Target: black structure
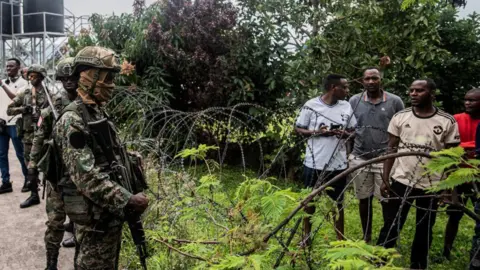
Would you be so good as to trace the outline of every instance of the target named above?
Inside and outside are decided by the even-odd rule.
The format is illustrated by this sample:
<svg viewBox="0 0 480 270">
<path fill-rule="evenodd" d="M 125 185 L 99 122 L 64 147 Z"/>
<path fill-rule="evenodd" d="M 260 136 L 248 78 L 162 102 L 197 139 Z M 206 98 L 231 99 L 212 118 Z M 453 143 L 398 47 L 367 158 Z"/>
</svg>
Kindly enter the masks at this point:
<svg viewBox="0 0 480 270">
<path fill-rule="evenodd" d="M 20 6 L 18 5 L 12 5 L 9 0 L 0 0 L 1 28 L 1 34 L 6 35 L 12 35 L 12 28 L 14 33 L 20 33 L 21 31 L 20 16 Z M 12 21 L 12 10 L 14 16 Z M 13 28 L 12 27 L 12 22 L 13 24 Z"/>
<path fill-rule="evenodd" d="M 37 33 L 41 32 L 60 33 L 65 33 L 64 24 L 64 0 L 23 0 L 24 28 L 24 33 Z"/>
</svg>

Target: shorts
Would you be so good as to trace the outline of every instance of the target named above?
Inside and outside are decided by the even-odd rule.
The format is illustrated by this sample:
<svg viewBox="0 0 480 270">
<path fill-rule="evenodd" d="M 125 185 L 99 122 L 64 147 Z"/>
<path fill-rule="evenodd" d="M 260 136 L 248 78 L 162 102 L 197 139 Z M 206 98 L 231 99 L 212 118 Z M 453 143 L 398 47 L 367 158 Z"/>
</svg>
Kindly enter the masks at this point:
<svg viewBox="0 0 480 270">
<path fill-rule="evenodd" d="M 376 163 L 364 167 L 351 173 L 349 178 L 353 179 L 355 190 L 355 192 L 357 199 L 365 199 L 370 197 L 373 195 L 380 199 L 382 198 L 380 190 L 381 185 L 383 181 L 382 179 L 383 169 L 383 163 Z M 350 155 L 349 160 L 349 167 L 353 167 L 359 165 L 366 161 L 354 155 Z"/>
<path fill-rule="evenodd" d="M 332 179 L 344 171 L 345 170 L 327 171 L 318 170 L 304 166 L 303 179 L 305 187 L 314 187 L 319 177 L 323 177 L 320 180 L 322 184 Z M 326 192 L 329 197 L 336 201 L 340 204 L 343 203 L 344 195 L 346 188 L 346 184 L 347 180 L 346 177 L 343 177 L 328 187 L 332 187 L 334 189 L 327 189 Z"/>
</svg>

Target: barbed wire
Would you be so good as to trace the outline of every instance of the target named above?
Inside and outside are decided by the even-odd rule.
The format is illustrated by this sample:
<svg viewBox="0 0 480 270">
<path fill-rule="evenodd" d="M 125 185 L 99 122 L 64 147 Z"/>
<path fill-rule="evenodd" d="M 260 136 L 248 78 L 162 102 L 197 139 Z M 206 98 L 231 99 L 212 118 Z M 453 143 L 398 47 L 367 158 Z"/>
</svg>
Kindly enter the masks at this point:
<svg viewBox="0 0 480 270">
<path fill-rule="evenodd" d="M 134 93 L 124 94 L 139 103 L 137 107 L 142 108 L 141 117 L 131 114 L 125 116 L 127 123 L 131 123 L 130 130 L 141 131 L 135 135 L 126 131 L 124 135 L 125 141 L 140 147 L 148 153 L 156 157 L 158 169 L 164 176 L 180 172 L 183 174 L 173 182 L 168 183 L 159 176 L 156 198 L 168 201 L 164 203 L 174 206 L 176 202 L 181 200 L 182 194 L 178 191 L 185 189 L 194 194 L 194 188 L 184 184 L 194 180 L 188 177 L 189 173 L 185 165 L 185 160 L 175 158 L 176 154 L 185 149 L 198 146 L 204 139 L 201 132 L 209 129 L 208 125 L 213 126 L 218 126 L 209 137 L 214 145 L 218 146 L 215 159 L 219 165 L 219 179 L 223 178 L 223 171 L 228 155 L 232 150 L 230 145 L 235 144 L 239 150 L 242 172 L 246 174 L 247 166 L 244 147 L 250 148 L 255 144 L 260 152 L 258 178 L 263 179 L 272 174 L 275 164 L 286 168 L 290 165 L 285 164 L 284 156 L 292 155 L 295 150 L 305 146 L 305 151 L 312 156 L 315 169 L 315 150 L 313 146 L 307 143 L 312 137 L 302 138 L 292 132 L 285 137 L 293 142 L 292 146 L 283 144 L 274 152 L 267 168 L 264 162 L 264 144 L 270 139 L 265 137 L 251 139 L 247 147 L 234 133 L 242 129 L 252 134 L 258 134 L 265 126 L 265 115 L 275 113 L 267 108 L 247 103 L 225 108 L 215 107 L 199 112 L 183 112 L 175 110 L 161 104 L 150 105 L 152 101 L 147 101 L 150 96 L 139 97 Z M 386 157 L 388 148 L 382 147 L 351 156 L 343 163 L 339 163 L 336 155 L 339 149 L 345 149 L 353 135 L 343 140 L 338 140 L 327 163 L 316 180 L 315 188 L 322 187 L 326 188 L 324 179 L 328 179 L 328 171 L 335 171 L 344 170 L 353 159 L 361 162 L 370 160 L 365 156 Z M 380 202 L 398 200 L 402 201 L 400 207 L 395 215 L 399 216 L 404 206 L 421 210 L 427 213 L 414 224 L 421 224 L 427 217 L 429 228 L 432 222 L 430 213 L 440 213 L 448 210 L 438 210 L 433 204 L 435 200 L 441 199 L 443 195 L 410 195 L 411 191 L 400 194 L 393 191 L 392 196 Z M 301 221 L 298 216 L 293 224 L 286 222 L 277 232 L 282 231 L 278 235 L 275 231 L 271 236 L 282 246 L 282 251 L 275 262 L 275 266 L 280 265 L 284 255 L 289 249 L 296 238 L 315 241 L 315 237 L 326 224 L 328 213 L 320 213 L 326 218 L 306 236 L 298 231 Z M 439 150 L 427 145 L 413 144 L 401 141 L 397 148 L 398 154 L 413 154 L 418 161 L 412 171 L 422 170 L 429 152 Z M 170 211 L 168 223 L 172 226 L 178 228 L 182 209 L 178 206 L 170 209 L 162 209 L 162 216 Z M 351 188 L 353 183 L 362 172 L 370 172 L 370 165 L 365 165 L 356 170 L 356 175 L 352 173 L 341 193 L 344 198 Z M 205 212 L 212 211 L 228 220 L 228 209 L 224 209 L 214 200 L 210 200 L 210 208 Z M 427 178 L 430 185 L 434 182 L 428 174 L 411 178 L 408 186 L 415 187 L 418 183 Z M 311 254 L 313 245 L 303 249 L 303 256 L 311 269 L 314 263 Z M 357 126 L 356 129 L 370 129 L 387 135 L 388 131 L 379 127 L 369 126 Z M 420 207 L 413 202 L 418 199 L 430 199 L 432 204 L 428 207 Z M 391 229 L 396 231 L 398 237 L 395 241 L 400 242 L 401 222 L 394 222 Z M 339 202 L 337 199 L 336 204 L 341 204 L 339 211 L 353 204 L 352 200 Z M 263 112 L 262 114 L 252 115 L 246 112 L 251 107 Z M 232 208 L 237 204 L 230 194 L 228 199 Z M 176 188 L 165 190 L 170 183 L 175 183 Z M 350 118 L 341 130 L 346 131 Z M 224 194 L 229 194 L 226 187 L 222 186 Z M 242 214 L 243 223 L 248 221 L 247 217 Z M 330 165 L 335 162 L 339 164 L 335 167 Z M 171 191 L 175 192 L 175 196 L 171 198 Z M 349 239 L 348 234 L 343 237 Z M 216 235 L 221 236 L 222 232 Z"/>
</svg>

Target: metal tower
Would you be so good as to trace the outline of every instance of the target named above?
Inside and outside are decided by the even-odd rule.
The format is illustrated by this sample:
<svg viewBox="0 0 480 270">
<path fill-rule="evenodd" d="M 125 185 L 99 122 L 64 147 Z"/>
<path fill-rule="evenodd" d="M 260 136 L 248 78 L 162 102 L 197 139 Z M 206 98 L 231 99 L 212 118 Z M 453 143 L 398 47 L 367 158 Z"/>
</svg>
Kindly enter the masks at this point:
<svg viewBox="0 0 480 270">
<path fill-rule="evenodd" d="M 69 37 L 79 34 L 82 29 L 90 27 L 88 16 L 83 16 L 77 17 L 69 10 L 65 8 L 64 14 L 57 14 L 46 12 L 39 12 L 23 14 L 23 0 L 11 0 L 8 2 L 0 2 L 1 5 L 9 4 L 20 9 L 20 14 L 14 14 L 14 8 L 11 8 L 11 23 L 12 29 L 11 34 L 5 34 L 0 31 L 0 74 L 5 75 L 5 67 L 7 59 L 13 57 L 18 58 L 22 63 L 22 65 L 26 67 L 32 64 L 42 64 L 47 70 L 48 77 L 45 82 L 53 89 L 55 88 L 55 80 L 54 76 L 56 63 L 68 53 L 66 49 Z M 43 27 L 39 27 L 43 31 L 24 33 L 23 20 L 26 16 L 39 16 L 43 17 Z M 62 32 L 51 32 L 47 31 L 47 16 L 51 17 L 55 16 L 63 17 L 65 30 Z M 15 22 L 20 24 L 20 31 L 15 29 Z"/>
</svg>

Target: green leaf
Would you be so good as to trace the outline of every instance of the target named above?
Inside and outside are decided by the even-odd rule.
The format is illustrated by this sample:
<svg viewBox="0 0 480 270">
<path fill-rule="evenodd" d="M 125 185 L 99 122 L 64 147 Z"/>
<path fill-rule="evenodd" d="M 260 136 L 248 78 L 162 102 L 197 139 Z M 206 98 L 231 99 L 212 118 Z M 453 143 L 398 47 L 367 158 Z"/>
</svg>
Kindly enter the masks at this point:
<svg viewBox="0 0 480 270">
<path fill-rule="evenodd" d="M 464 183 L 478 181 L 478 176 L 479 178 L 480 173 L 479 169 L 475 168 L 460 168 L 449 174 L 447 178 L 443 181 L 431 188 L 428 190 L 434 192 L 442 190 L 451 189 Z"/>
<path fill-rule="evenodd" d="M 429 153 L 434 157 L 443 156 L 446 156 L 454 158 L 460 158 L 465 155 L 465 150 L 461 147 L 453 147 L 451 148 L 443 149 L 443 150 L 436 152 Z"/>
</svg>

